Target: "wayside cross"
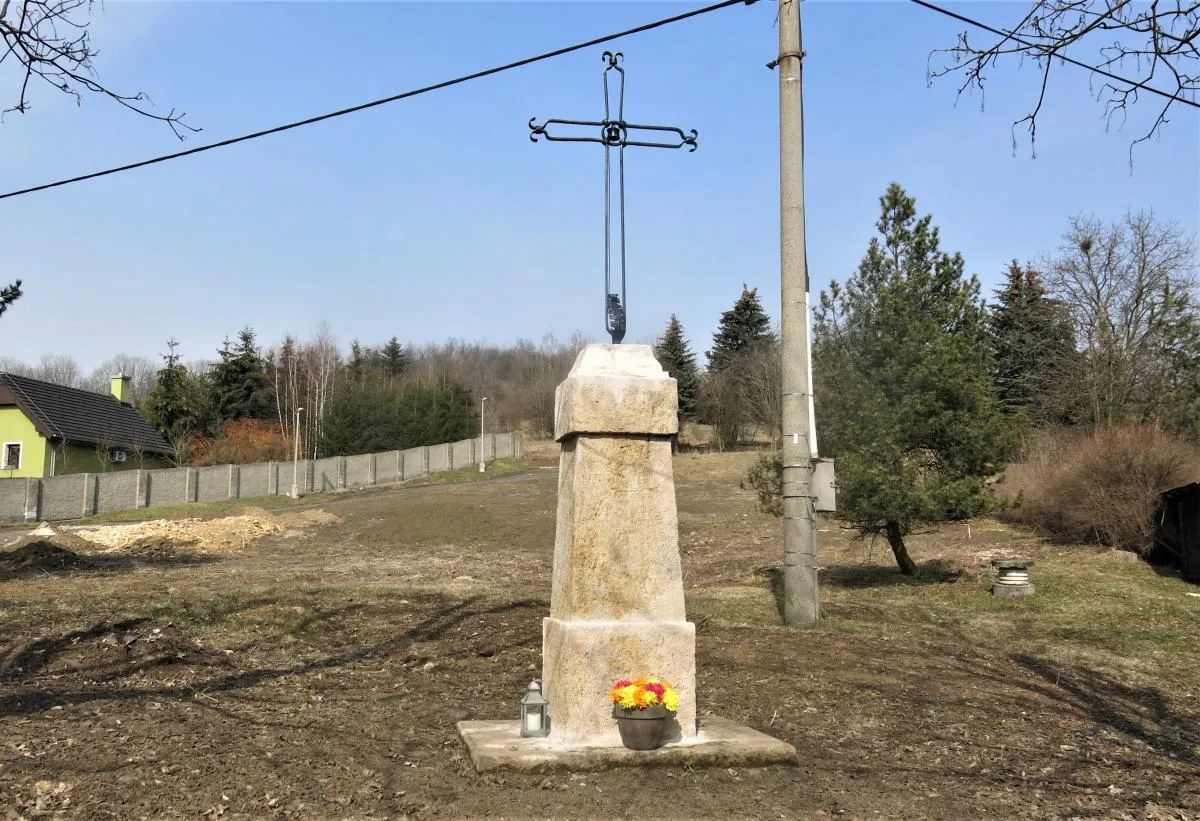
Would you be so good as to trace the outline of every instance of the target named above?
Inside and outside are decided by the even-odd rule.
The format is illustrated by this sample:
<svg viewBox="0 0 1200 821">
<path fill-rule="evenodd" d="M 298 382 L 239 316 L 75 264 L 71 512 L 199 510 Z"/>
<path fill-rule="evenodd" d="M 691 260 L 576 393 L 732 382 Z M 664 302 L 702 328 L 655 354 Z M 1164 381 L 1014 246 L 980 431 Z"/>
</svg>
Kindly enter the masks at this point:
<svg viewBox="0 0 1200 821">
<path fill-rule="evenodd" d="M 627 322 L 624 184 L 624 149 L 628 146 L 675 148 L 690 146 L 690 151 L 696 151 L 698 133 L 693 129 L 688 133 L 675 127 L 626 123 L 623 116 L 624 70 L 619 64 L 623 53 L 604 51 L 603 58 L 608 62 L 604 72 L 605 117 L 603 121 L 549 119 L 537 126 L 533 117 L 529 120 L 530 138 L 535 143 L 540 135 L 549 141 L 596 142 L 604 145 L 605 173 L 605 326 L 615 345 L 624 339 Z M 618 148 L 618 169 L 617 202 L 619 214 L 619 245 L 620 275 L 619 290 L 614 286 L 612 272 L 613 243 L 611 226 L 612 220 L 612 190 L 611 151 Z M 599 136 L 555 136 L 547 130 L 550 125 L 581 126 L 599 129 Z M 610 104 L 610 72 L 615 70 L 619 76 L 616 116 L 612 115 Z M 659 142 L 650 140 L 651 134 L 638 140 L 636 132 L 650 132 L 674 134 L 679 138 L 672 142 Z"/>
</svg>

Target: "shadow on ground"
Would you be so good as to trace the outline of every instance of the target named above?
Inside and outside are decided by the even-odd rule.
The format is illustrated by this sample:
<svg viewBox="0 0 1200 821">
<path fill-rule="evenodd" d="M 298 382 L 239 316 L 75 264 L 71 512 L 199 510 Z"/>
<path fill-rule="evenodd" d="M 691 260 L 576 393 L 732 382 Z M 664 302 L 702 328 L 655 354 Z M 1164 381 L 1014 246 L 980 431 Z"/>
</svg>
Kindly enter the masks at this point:
<svg viewBox="0 0 1200 821">
<path fill-rule="evenodd" d="M 822 568 L 820 572 L 820 585 L 846 589 L 857 589 L 896 585 L 919 586 L 943 584 L 956 582 L 963 578 L 964 570 L 947 559 L 935 559 L 919 563 L 917 573 L 912 576 L 903 575 L 898 568 L 887 568 L 871 564 L 835 565 Z M 762 566 L 755 569 L 755 575 L 768 580 L 777 607 L 782 615 L 783 587 L 783 570 L 776 566 Z"/>
<path fill-rule="evenodd" d="M 469 619 L 532 609 L 545 610 L 545 601 L 528 599 L 483 606 L 479 596 L 457 601 L 441 599 L 420 622 L 394 636 L 323 657 L 289 665 L 238 670 L 228 673 L 218 670 L 208 678 L 177 686 L 131 688 L 128 683 L 53 692 L 42 688 L 0 694 L 0 716 L 35 714 L 61 703 L 77 704 L 92 701 L 125 701 L 143 699 L 190 698 L 198 692 L 215 693 L 243 690 L 285 676 L 305 675 L 369 659 L 385 658 L 414 644 L 438 642 Z M 0 656 L 0 679 L 25 683 L 45 672 L 55 658 L 69 649 L 87 661 L 70 666 L 69 672 L 84 675 L 88 682 L 113 681 L 165 664 L 231 669 L 235 660 L 220 652 L 198 648 L 175 624 L 141 616 L 115 623 L 104 622 L 56 637 L 39 638 L 23 645 L 7 648 Z M 97 648 L 102 643 L 112 650 L 97 661 L 98 653 L 81 650 L 90 643 Z M 271 603 L 262 601 L 240 604 L 235 611 Z M 525 635 L 515 643 L 523 645 L 538 637 Z M 510 648 L 500 645 L 490 651 L 494 653 Z M 337 615 L 336 609 L 325 614 L 327 618 Z M 417 662 L 430 660 L 423 656 Z"/>
</svg>

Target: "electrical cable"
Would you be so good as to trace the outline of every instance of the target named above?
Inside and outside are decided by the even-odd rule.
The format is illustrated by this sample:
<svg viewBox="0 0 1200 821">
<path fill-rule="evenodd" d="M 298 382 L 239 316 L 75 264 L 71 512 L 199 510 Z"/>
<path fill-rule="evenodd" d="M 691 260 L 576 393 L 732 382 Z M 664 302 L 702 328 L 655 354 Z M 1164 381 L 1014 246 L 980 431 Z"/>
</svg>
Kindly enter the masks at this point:
<svg viewBox="0 0 1200 821">
<path fill-rule="evenodd" d="M 0 194 L 0 199 L 15 197 L 164 162 L 263 137 L 357 112 L 490 76 L 628 36 L 648 31 L 735 5 L 751 5 L 758 0 L 724 0 L 716 3 L 619 32 L 602 36 L 534 56 L 350 107 L 259 131 L 148 159 L 74 177 Z"/>
</svg>

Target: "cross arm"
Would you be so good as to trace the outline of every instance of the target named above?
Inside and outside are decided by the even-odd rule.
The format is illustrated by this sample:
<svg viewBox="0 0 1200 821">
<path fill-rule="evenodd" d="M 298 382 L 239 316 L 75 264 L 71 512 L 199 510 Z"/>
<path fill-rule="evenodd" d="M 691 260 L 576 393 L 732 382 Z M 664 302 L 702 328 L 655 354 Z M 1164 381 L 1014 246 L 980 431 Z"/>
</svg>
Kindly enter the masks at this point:
<svg viewBox="0 0 1200 821">
<path fill-rule="evenodd" d="M 686 145 L 690 147 L 690 151 L 696 151 L 698 132 L 694 129 L 688 132 L 676 127 L 626 123 L 621 121 L 583 121 L 552 118 L 537 126 L 535 117 L 529 120 L 530 140 L 536 143 L 539 135 L 550 141 L 596 142 L 613 147 L 635 146 L 669 148 L 677 149 Z M 549 129 L 550 125 L 577 126 L 599 129 L 599 136 L 563 136 L 551 133 Z M 648 137 L 640 139 L 630 139 L 639 135 L 630 132 L 643 131 L 676 135 L 678 139 L 670 142 L 651 141 Z"/>
</svg>

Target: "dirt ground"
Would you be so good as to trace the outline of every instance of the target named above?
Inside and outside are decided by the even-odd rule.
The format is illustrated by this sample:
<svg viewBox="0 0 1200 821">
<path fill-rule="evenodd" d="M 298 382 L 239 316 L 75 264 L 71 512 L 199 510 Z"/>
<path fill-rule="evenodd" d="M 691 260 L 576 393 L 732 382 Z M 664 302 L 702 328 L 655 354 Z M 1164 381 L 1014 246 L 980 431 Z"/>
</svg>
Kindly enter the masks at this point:
<svg viewBox="0 0 1200 821">
<path fill-rule="evenodd" d="M 800 766 L 739 769 L 647 768 L 546 776 L 478 775 L 453 727 L 460 719 L 517 717 L 517 698 L 540 667 L 541 619 L 548 613 L 556 482 L 552 450 L 533 449 L 530 473 L 489 481 L 352 494 L 316 508 L 244 512 L 260 526 L 212 525 L 207 544 L 178 523 L 85 539 L 77 532 L 27 539 L 0 555 L 0 807 L 6 818 L 132 819 L 703 818 L 1031 818 L 1200 819 L 1200 602 L 1179 579 L 1095 550 L 1056 547 L 988 521 L 956 526 L 911 541 L 922 576 L 902 580 L 882 552 L 853 546 L 834 523 L 821 525 L 823 625 L 808 631 L 779 628 L 772 591 L 780 549 L 778 520 L 757 512 L 751 490 L 738 486 L 750 455 L 682 455 L 675 460 L 689 617 L 698 623 L 699 711 L 739 721 L 795 744 Z M 1033 557 L 1037 597 L 1001 601 L 988 593 L 987 559 L 1014 552 Z"/>
</svg>

